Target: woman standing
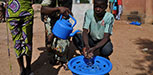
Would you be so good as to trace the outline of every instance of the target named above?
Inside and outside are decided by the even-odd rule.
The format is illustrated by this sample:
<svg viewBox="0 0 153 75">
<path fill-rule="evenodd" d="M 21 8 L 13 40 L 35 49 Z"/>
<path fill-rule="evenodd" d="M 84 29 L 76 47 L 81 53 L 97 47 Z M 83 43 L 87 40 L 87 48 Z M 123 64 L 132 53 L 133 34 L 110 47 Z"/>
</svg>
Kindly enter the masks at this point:
<svg viewBox="0 0 153 75">
<path fill-rule="evenodd" d="M 32 73 L 31 68 L 31 64 L 32 48 L 32 40 L 33 32 L 32 34 L 33 24 L 33 18 L 34 12 L 32 6 L 32 2 L 34 1 L 28 0 L 7 0 L 6 3 L 7 1 L 7 6 L 6 13 L 7 23 L 11 32 L 12 38 L 14 42 L 14 46 L 15 52 L 17 59 L 20 69 L 20 74 L 18 75 L 31 75 Z M 26 67 L 24 67 L 24 63 L 23 58 L 24 54 L 26 58 L 26 65 L 27 63 Z"/>
</svg>

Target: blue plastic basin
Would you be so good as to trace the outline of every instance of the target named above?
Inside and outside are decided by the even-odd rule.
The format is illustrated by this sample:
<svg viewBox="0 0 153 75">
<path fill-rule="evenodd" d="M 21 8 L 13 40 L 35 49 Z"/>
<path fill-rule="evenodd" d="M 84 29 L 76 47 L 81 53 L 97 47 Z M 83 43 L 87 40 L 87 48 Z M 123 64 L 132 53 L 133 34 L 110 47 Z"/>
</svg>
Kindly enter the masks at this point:
<svg viewBox="0 0 153 75">
<path fill-rule="evenodd" d="M 106 74 L 111 71 L 112 67 L 112 63 L 107 59 L 103 57 L 97 56 L 94 57 L 94 61 L 93 65 L 90 66 L 86 64 L 86 62 L 84 60 L 84 56 L 79 56 L 72 58 L 68 63 L 68 68 L 72 71 L 73 75 L 102 75 Z"/>
</svg>

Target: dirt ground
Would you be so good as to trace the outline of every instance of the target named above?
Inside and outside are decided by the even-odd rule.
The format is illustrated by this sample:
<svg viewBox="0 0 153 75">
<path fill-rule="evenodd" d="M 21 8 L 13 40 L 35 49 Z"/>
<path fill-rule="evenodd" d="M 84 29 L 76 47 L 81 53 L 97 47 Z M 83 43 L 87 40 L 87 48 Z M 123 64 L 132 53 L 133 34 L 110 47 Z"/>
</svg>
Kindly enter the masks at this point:
<svg viewBox="0 0 153 75">
<path fill-rule="evenodd" d="M 114 27 L 113 34 L 111 37 L 114 48 L 114 52 L 113 53 L 110 57 L 111 61 L 113 65 L 113 69 L 111 70 L 110 75 L 153 75 L 153 33 L 152 28 L 153 30 L 153 25 L 149 24 L 143 24 L 140 26 L 130 25 L 129 22 L 120 20 L 122 21 L 115 21 Z M 62 67 L 58 65 L 54 66 L 50 65 L 48 61 L 48 57 L 47 53 L 45 49 L 45 41 L 44 26 L 40 19 L 40 15 L 38 11 L 37 13 L 36 11 L 34 20 L 33 39 L 33 46 L 32 65 L 32 70 L 34 71 L 35 75 L 72 75 L 71 71 L 65 71 Z M 9 38 L 10 52 L 11 54 L 9 59 L 8 55 L 7 38 L 7 33 L 6 24 L 4 23 L 0 23 L 0 75 L 19 75 L 19 67 L 17 64 L 17 63 L 13 48 L 13 44 L 10 33 L 9 34 Z M 9 64 L 13 65 L 12 66 L 12 70 L 9 69 Z"/>
</svg>

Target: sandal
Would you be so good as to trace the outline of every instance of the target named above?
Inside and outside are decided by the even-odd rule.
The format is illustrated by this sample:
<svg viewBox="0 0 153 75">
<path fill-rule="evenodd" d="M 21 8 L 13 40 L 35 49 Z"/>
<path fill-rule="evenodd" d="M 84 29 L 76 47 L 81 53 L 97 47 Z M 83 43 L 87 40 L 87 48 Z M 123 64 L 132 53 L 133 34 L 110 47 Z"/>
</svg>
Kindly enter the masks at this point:
<svg viewBox="0 0 153 75">
<path fill-rule="evenodd" d="M 65 71 L 69 70 L 68 66 L 66 65 L 68 64 L 63 64 L 63 67 Z"/>
</svg>

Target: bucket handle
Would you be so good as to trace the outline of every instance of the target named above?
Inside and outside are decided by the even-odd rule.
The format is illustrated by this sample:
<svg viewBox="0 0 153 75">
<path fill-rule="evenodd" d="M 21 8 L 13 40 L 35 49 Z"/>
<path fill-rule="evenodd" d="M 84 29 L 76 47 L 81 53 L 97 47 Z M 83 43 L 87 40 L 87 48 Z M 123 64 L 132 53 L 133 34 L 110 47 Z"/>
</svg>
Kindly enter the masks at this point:
<svg viewBox="0 0 153 75">
<path fill-rule="evenodd" d="M 70 17 L 74 20 L 74 24 L 71 26 L 74 27 L 75 26 L 77 22 L 76 19 L 69 14 Z"/>
<path fill-rule="evenodd" d="M 77 23 L 76 19 L 69 14 L 70 17 L 74 20 L 74 24 L 72 25 L 72 29 L 76 24 Z M 61 20 L 63 15 L 61 13 L 60 20 Z"/>
</svg>

